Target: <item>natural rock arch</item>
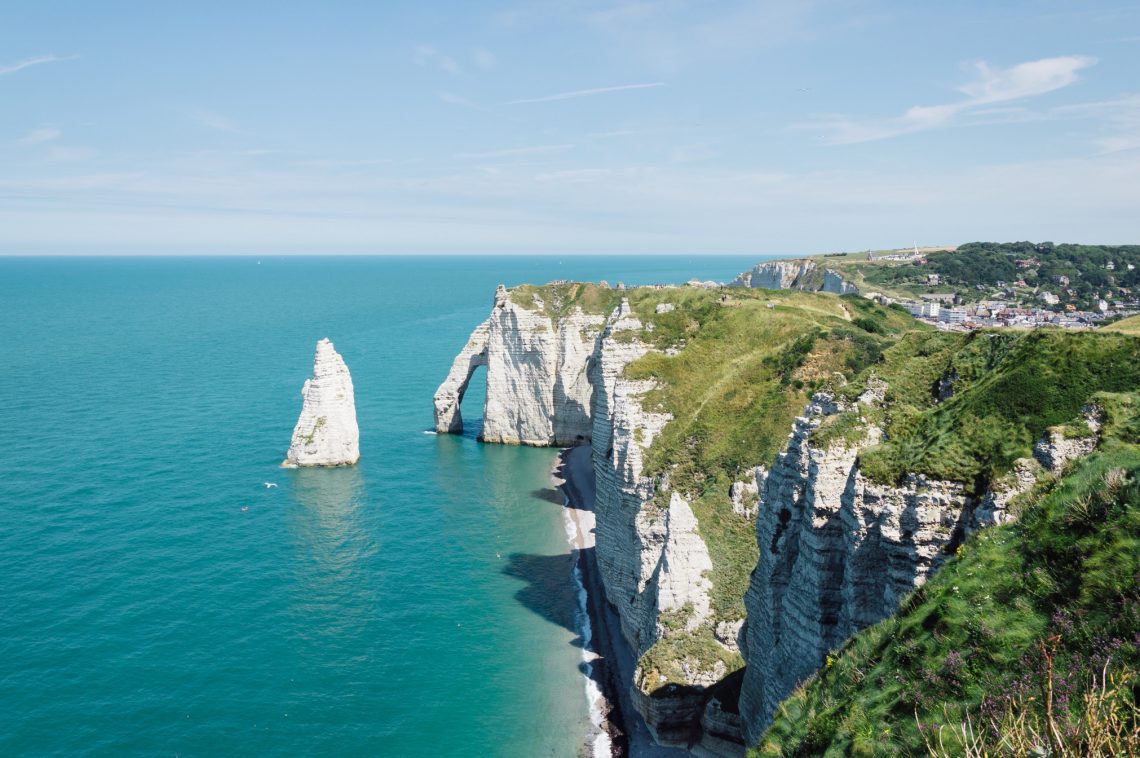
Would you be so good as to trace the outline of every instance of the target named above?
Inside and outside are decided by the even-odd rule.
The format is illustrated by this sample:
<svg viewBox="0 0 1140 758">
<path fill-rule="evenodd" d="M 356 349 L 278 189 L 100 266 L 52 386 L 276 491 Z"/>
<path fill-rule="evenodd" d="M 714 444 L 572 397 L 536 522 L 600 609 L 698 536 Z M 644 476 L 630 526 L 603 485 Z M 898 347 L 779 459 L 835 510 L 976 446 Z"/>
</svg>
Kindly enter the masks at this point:
<svg viewBox="0 0 1140 758">
<path fill-rule="evenodd" d="M 461 434 L 464 427 L 461 412 L 461 403 L 474 373 L 481 366 L 487 366 L 487 347 L 490 324 L 488 319 L 478 326 L 472 333 L 467 343 L 454 360 L 447 377 L 437 390 L 434 397 L 435 430 L 439 433 Z"/>
</svg>

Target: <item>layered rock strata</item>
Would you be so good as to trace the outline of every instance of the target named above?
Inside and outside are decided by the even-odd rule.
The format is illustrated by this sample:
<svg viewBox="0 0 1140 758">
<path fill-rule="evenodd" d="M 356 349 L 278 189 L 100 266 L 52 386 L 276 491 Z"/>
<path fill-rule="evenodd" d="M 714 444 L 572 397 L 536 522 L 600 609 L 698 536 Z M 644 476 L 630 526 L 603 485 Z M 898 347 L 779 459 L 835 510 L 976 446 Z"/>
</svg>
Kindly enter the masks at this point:
<svg viewBox="0 0 1140 758">
<path fill-rule="evenodd" d="M 712 563 L 690 503 L 665 482 L 644 475 L 644 455 L 671 417 L 645 409 L 642 399 L 656 384 L 625 377 L 625 368 L 652 349 L 638 338 L 644 327 L 625 299 L 608 317 L 584 314 L 580 309 L 556 319 L 546 315 L 542 300 L 522 306 L 512 301 L 510 292 L 499 287 L 490 317 L 475 330 L 435 396 L 436 431 L 453 433 L 463 428 L 457 409 L 473 371 L 482 364 L 488 368 L 483 437 L 485 441 L 542 445 L 591 444 L 595 476 L 596 560 L 608 602 L 617 610 L 622 635 L 639 658 L 666 634 L 690 632 L 714 625 L 710 605 Z M 659 688 L 640 668 L 631 689 L 633 702 L 658 742 L 688 747 L 701 738 L 701 718 L 710 698 L 706 689 L 728 673 L 723 664 L 711 671 L 692 665 L 686 683 Z M 710 744 L 723 756 L 743 753 L 739 731 L 733 732 L 734 719 L 717 712 L 707 718 L 718 730 Z M 726 654 L 735 652 L 738 627 L 724 628 Z"/>
<path fill-rule="evenodd" d="M 745 598 L 747 617 L 743 647 L 747 664 L 739 702 L 745 736 L 751 744 L 759 740 L 781 701 L 826 662 L 826 656 L 853 634 L 895 612 L 902 597 L 925 582 L 969 532 L 989 525 L 1008 522 L 1015 515 L 1008 508 L 1016 496 L 1029 490 L 1044 471 L 1034 459 L 1019 459 L 1010 472 L 979 497 L 970 496 L 962 484 L 908 474 L 898 486 L 881 485 L 866 478 L 858 468 L 858 451 L 880 439 L 879 429 L 868 423 L 865 438 L 853 444 L 840 440 L 822 448 L 812 445 L 812 435 L 826 416 L 850 410 L 826 393 L 817 393 L 803 415 L 796 419 L 786 447 L 759 485 L 760 499 L 756 529 L 760 557 Z M 1036 447 L 1035 455 L 1055 471 L 1056 461 L 1089 452 L 1096 442 L 1063 440 L 1055 433 Z M 854 409 L 882 402 L 884 384 L 872 381 Z"/>
<path fill-rule="evenodd" d="M 302 389 L 303 404 L 283 467 L 325 467 L 351 465 L 359 460 L 359 437 L 352 380 L 346 363 L 327 338 L 317 342 L 312 377 L 305 382 Z"/>
</svg>

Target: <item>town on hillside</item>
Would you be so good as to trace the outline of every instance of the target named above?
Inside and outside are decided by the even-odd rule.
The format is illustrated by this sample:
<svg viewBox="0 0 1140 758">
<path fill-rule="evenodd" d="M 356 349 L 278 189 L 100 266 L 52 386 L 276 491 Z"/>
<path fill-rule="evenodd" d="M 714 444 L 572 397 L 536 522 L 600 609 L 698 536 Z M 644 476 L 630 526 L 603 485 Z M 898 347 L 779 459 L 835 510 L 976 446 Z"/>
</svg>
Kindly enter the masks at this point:
<svg viewBox="0 0 1140 758">
<path fill-rule="evenodd" d="M 863 296 L 886 305 L 897 304 L 916 318 L 944 330 L 962 331 L 996 327 L 1036 328 L 1041 327 L 1094 328 L 1140 312 L 1140 245 L 1111 246 L 1018 242 L 1014 243 L 970 243 L 953 248 L 920 248 L 823 256 L 826 266 L 845 278 Z"/>
</svg>

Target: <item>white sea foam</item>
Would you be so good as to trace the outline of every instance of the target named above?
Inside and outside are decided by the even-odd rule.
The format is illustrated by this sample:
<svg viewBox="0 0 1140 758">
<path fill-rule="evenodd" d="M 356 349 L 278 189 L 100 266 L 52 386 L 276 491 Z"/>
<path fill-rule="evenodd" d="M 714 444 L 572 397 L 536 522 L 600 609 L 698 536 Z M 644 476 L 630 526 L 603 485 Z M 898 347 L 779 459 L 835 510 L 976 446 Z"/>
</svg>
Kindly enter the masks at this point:
<svg viewBox="0 0 1140 758">
<path fill-rule="evenodd" d="M 597 732 L 592 745 L 592 758 L 609 758 L 612 754 L 612 747 L 609 735 L 604 727 L 604 695 L 593 679 L 593 661 L 598 657 L 592 646 L 592 626 L 587 607 L 588 595 L 583 579 L 580 563 L 582 559 L 579 552 L 576 557 L 572 573 L 577 592 L 576 624 L 582 640 L 581 650 L 584 667 L 585 692 L 589 708 L 590 720 Z M 563 513 L 566 536 L 572 550 L 577 550 L 578 526 L 571 513 L 568 499 Z"/>
</svg>

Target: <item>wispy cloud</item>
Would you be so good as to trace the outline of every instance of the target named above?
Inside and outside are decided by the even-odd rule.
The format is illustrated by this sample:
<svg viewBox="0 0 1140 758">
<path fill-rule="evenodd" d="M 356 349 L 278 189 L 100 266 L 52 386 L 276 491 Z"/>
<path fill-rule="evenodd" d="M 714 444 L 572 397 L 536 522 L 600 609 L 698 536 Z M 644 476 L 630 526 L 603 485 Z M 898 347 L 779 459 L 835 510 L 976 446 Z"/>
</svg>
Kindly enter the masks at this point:
<svg viewBox="0 0 1140 758">
<path fill-rule="evenodd" d="M 10 74 L 34 66 L 43 64 L 63 61 L 75 59 L 78 56 L 70 56 L 62 57 L 52 54 L 47 55 L 38 56 L 22 60 L 12 64 L 4 65 L 0 65 L 0 76 Z"/>
<path fill-rule="evenodd" d="M 497 63 L 497 58 L 491 51 L 481 48 L 476 48 L 472 53 L 472 58 L 476 66 L 481 69 L 487 70 L 493 69 Z"/>
<path fill-rule="evenodd" d="M 22 145 L 35 145 L 51 141 L 60 137 L 62 133 L 58 128 L 48 126 L 44 126 L 33 130 L 23 137 L 17 140 L 16 143 Z"/>
<path fill-rule="evenodd" d="M 565 92 L 544 96 L 518 99 L 506 102 L 509 105 L 549 102 L 623 91 L 656 88 L 665 86 L 665 82 L 653 82 L 651 83 L 642 83 L 596 88 Z"/>
<path fill-rule="evenodd" d="M 462 96 L 448 92 L 439 92 L 438 96 L 441 101 L 450 105 L 453 105 L 465 107 L 475 107 L 475 104 L 470 100 Z"/>
<path fill-rule="evenodd" d="M 457 153 L 454 157 L 458 159 L 481 159 L 507 157 L 523 155 L 564 152 L 573 149 L 575 144 L 562 144 L 546 145 L 504 149 L 490 151 Z"/>
<path fill-rule="evenodd" d="M 212 130 L 234 134 L 246 134 L 248 133 L 229 118 L 216 112 L 204 109 L 196 108 L 187 111 L 188 115 L 199 124 Z"/>
<path fill-rule="evenodd" d="M 1093 144 L 1101 155 L 1121 152 L 1140 148 L 1140 95 L 1132 95 L 1113 99 L 1069 105 L 1056 108 L 1054 112 L 1060 115 L 1091 119 L 1102 129 L 1102 133 L 1093 139 Z"/>
<path fill-rule="evenodd" d="M 418 45 L 413 52 L 413 61 L 420 66 L 436 66 L 449 74 L 462 75 L 464 70 L 454 58 L 429 45 Z"/>
<path fill-rule="evenodd" d="M 370 168 L 385 165 L 391 165 L 394 161 L 390 159 L 316 159 L 312 160 L 303 161 L 302 165 L 325 169 L 345 169 Z"/>
<path fill-rule="evenodd" d="M 1096 63 L 1096 59 L 1086 56 L 1061 56 L 1022 63 L 1008 68 L 994 68 L 982 61 L 974 65 L 976 76 L 973 80 L 957 87 L 966 99 L 943 104 L 911 107 L 900 116 L 876 120 L 860 120 L 845 116 L 831 116 L 798 126 L 820 130 L 826 134 L 824 140 L 831 144 L 848 144 L 875 141 L 952 125 L 968 118 L 992 116 L 997 110 L 989 106 L 1021 100 L 1045 94 L 1074 84 L 1078 79 L 1078 72 Z"/>
</svg>

